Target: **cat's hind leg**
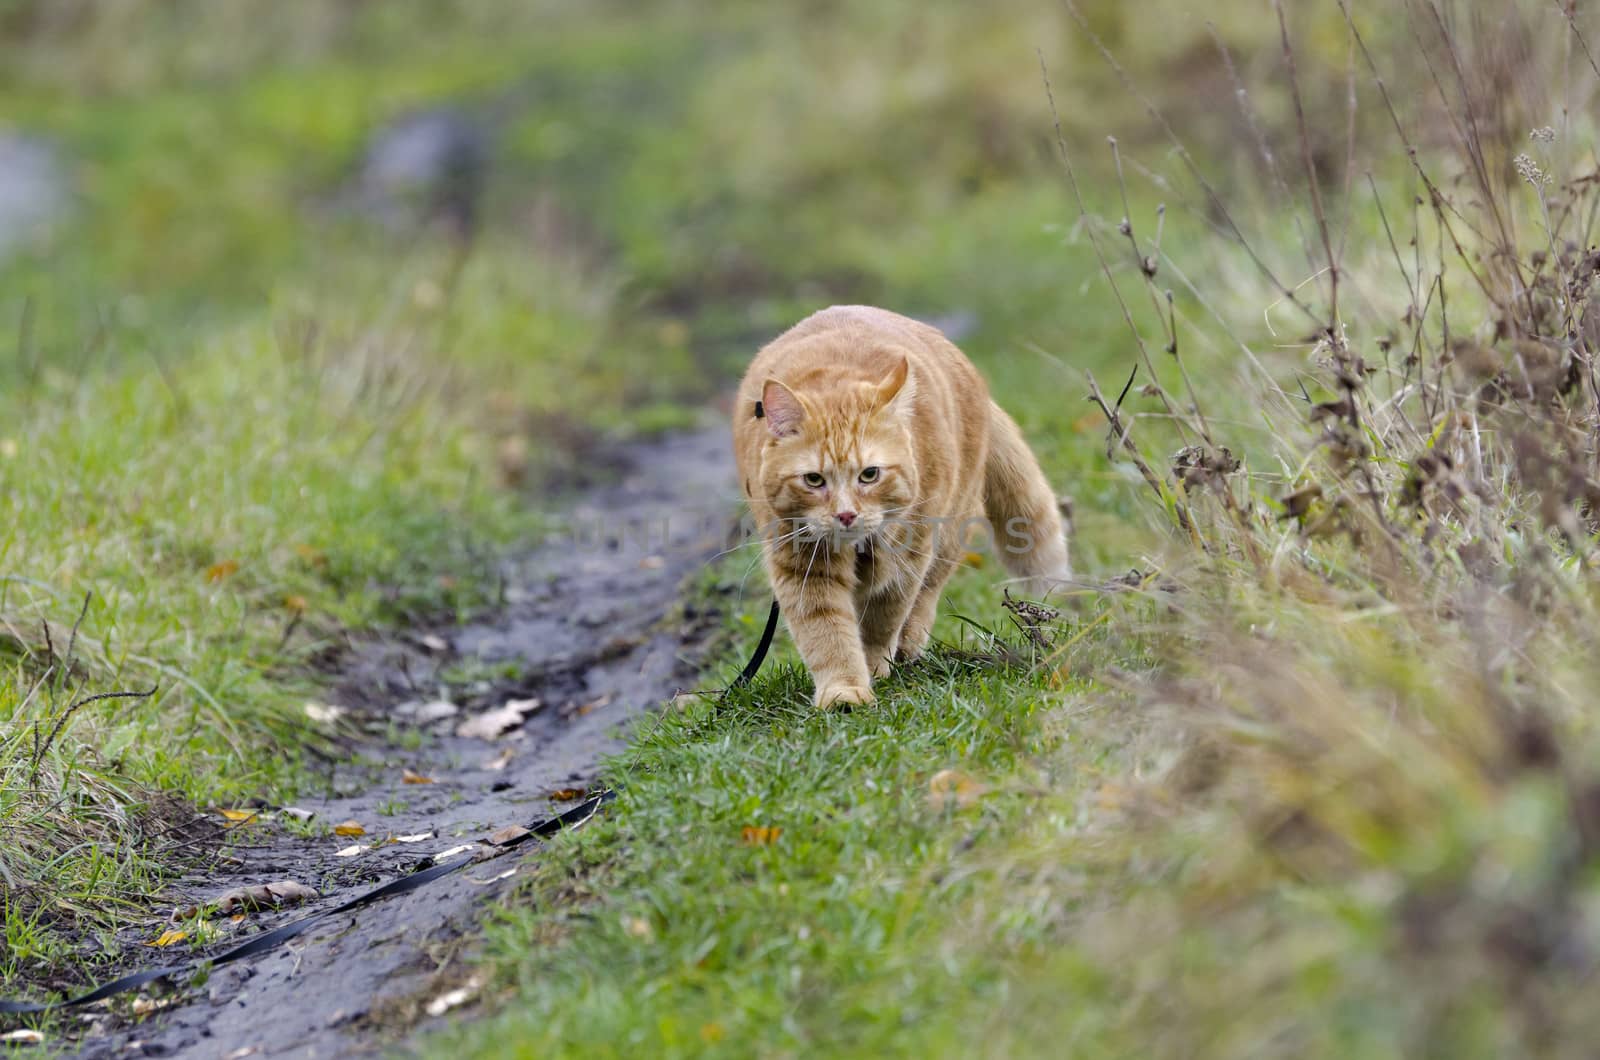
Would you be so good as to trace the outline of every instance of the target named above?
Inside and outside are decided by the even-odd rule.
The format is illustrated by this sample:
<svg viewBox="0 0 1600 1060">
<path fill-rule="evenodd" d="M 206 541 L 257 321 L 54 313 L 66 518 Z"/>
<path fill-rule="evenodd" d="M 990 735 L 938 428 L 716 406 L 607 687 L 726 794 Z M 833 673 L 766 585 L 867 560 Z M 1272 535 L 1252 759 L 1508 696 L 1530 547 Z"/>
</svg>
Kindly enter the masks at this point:
<svg viewBox="0 0 1600 1060">
<path fill-rule="evenodd" d="M 922 655 L 928 643 L 937 614 L 938 604 L 946 584 L 960 564 L 966 547 L 958 534 L 947 532 L 934 537 L 932 546 L 935 550 L 933 558 L 927 567 L 899 635 L 896 656 L 899 661 L 914 661 Z"/>
</svg>

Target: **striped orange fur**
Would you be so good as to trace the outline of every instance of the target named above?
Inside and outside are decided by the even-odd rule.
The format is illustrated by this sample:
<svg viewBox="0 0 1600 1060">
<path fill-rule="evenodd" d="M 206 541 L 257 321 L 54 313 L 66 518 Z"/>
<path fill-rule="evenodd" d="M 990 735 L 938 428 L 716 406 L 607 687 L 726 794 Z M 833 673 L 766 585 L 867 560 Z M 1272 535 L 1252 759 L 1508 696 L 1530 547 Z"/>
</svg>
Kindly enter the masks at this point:
<svg viewBox="0 0 1600 1060">
<path fill-rule="evenodd" d="M 814 314 L 760 350 L 743 378 L 734 415 L 735 457 L 747 501 L 762 533 L 766 569 L 786 622 L 815 683 L 815 702 L 821 707 L 872 702 L 871 680 L 887 673 L 892 662 L 916 659 L 927 645 L 943 587 L 966 552 L 968 535 L 982 526 L 1009 570 L 1039 593 L 1069 576 L 1068 556 L 1054 494 L 1016 425 L 990 398 L 986 385 L 971 362 L 936 329 L 883 309 L 846 305 Z"/>
</svg>

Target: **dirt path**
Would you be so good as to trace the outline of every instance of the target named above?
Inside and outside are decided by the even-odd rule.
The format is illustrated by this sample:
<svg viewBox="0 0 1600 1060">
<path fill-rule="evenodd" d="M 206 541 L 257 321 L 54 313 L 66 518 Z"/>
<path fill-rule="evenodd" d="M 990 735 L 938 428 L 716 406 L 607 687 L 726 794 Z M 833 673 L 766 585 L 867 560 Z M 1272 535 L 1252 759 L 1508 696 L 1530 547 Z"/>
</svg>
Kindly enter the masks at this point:
<svg viewBox="0 0 1600 1060">
<path fill-rule="evenodd" d="M 441 852 L 564 809 L 547 794 L 591 783 L 603 756 L 620 747 L 620 727 L 694 681 L 691 656 L 706 623 L 677 613 L 682 583 L 721 545 L 733 496 L 725 433 L 708 429 L 622 451 L 623 480 L 584 497 L 561 532 L 509 570 L 506 610 L 479 624 L 369 644 L 347 662 L 331 700 L 351 711 L 344 720 L 388 733 L 386 742 L 359 744 L 355 758 L 332 773 L 327 797 L 298 803 L 328 825 L 354 818 L 368 830 L 366 838 L 294 838 L 278 822 L 250 826 L 231 853 L 239 863 L 225 875 L 183 881 L 177 891 L 200 903 L 241 885 L 291 879 L 315 887 L 322 897 L 293 911 L 251 915 L 250 926 L 264 928 L 334 905 Z M 523 858 L 515 854 L 458 872 L 419 891 L 336 917 L 272 953 L 221 969 L 156 1016 L 136 1025 L 110 1015 L 82 1043 L 82 1056 L 331 1057 L 375 1054 L 424 1019 L 426 1002 L 469 978 L 461 955 L 482 907 L 515 883 L 504 875 Z M 520 727 L 493 741 L 456 735 L 461 724 L 514 700 L 536 699 L 542 704 Z M 383 845 L 341 858 L 337 851 L 381 837 L 425 835 L 427 840 Z M 454 716 L 427 718 L 442 713 L 440 674 L 450 675 Z M 436 783 L 403 783 L 407 768 Z"/>
</svg>

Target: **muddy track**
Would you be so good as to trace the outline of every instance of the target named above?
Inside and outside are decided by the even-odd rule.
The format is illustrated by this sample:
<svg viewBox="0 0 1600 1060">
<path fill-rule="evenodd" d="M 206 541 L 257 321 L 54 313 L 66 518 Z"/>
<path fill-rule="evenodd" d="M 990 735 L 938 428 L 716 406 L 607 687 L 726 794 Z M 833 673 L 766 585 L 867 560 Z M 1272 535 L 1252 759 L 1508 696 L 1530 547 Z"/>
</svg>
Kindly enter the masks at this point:
<svg viewBox="0 0 1600 1060">
<path fill-rule="evenodd" d="M 621 450 L 621 480 L 581 497 L 560 529 L 535 551 L 508 566 L 505 609 L 480 623 L 369 642 L 344 660 L 331 702 L 348 711 L 339 724 L 366 732 L 349 760 L 331 771 L 323 795 L 297 803 L 327 825 L 353 819 L 367 828 L 366 837 L 296 838 L 278 820 L 241 828 L 224 872 L 183 880 L 174 890 L 184 901 L 203 903 L 237 886 L 290 879 L 317 888 L 320 898 L 297 909 L 249 916 L 231 940 L 337 904 L 369 885 L 394 878 L 441 852 L 565 809 L 548 795 L 594 784 L 603 757 L 621 746 L 627 724 L 694 682 L 694 655 L 708 624 L 680 610 L 683 584 L 723 542 L 733 499 L 725 430 L 707 429 Z M 520 853 L 475 865 L 424 888 L 327 921 L 277 951 L 218 970 L 203 984 L 173 995 L 163 1010 L 139 1023 L 106 1013 L 80 1042 L 80 1056 L 333 1057 L 377 1054 L 426 1026 L 426 1002 L 467 980 L 472 931 L 485 906 L 512 887 Z M 458 736 L 459 726 L 514 699 L 542 704 L 497 740 Z M 384 837 L 423 836 L 425 841 L 378 843 Z M 404 783 L 406 769 L 435 783 Z M 338 856 L 359 843 L 360 854 Z"/>
</svg>

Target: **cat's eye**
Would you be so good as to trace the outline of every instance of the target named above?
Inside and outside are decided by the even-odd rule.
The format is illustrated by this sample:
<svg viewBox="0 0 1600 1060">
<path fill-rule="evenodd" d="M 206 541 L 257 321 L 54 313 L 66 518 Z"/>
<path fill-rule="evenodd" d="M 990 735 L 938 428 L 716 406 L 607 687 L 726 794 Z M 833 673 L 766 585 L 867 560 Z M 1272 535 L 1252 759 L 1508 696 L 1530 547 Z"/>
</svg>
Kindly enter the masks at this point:
<svg viewBox="0 0 1600 1060">
<path fill-rule="evenodd" d="M 872 466 L 864 469 L 860 472 L 859 481 L 863 483 L 869 484 L 878 480 L 881 473 L 880 467 Z"/>
<path fill-rule="evenodd" d="M 821 488 L 825 483 L 825 479 L 822 473 L 813 472 L 804 474 L 803 480 L 808 487 L 814 488 Z"/>
</svg>

